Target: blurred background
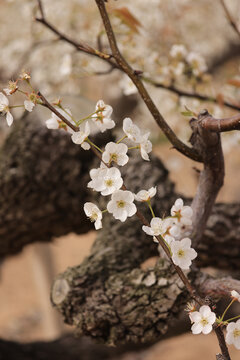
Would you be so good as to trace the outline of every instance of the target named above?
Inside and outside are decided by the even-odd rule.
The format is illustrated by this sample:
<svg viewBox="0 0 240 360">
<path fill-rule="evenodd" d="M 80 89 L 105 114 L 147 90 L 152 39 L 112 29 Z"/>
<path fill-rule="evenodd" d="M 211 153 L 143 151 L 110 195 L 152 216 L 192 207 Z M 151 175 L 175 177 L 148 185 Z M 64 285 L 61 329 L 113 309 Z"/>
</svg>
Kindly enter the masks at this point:
<svg viewBox="0 0 240 360">
<path fill-rule="evenodd" d="M 208 1 L 204 0 L 151 0 L 147 1 L 135 0 L 121 1 L 109 1 L 108 7 L 121 49 L 134 68 L 143 71 L 146 76 L 166 86 L 172 83 L 185 90 L 194 91 L 219 98 L 218 104 L 201 102 L 197 99 L 179 97 L 173 93 L 147 84 L 148 90 L 164 116 L 183 141 L 188 141 L 190 134 L 188 123 L 189 119 L 181 114 L 186 106 L 196 113 L 206 107 L 215 117 L 223 117 L 236 113 L 222 104 L 223 98 L 240 105 L 240 41 L 228 22 L 219 0 Z M 59 41 L 55 35 L 33 19 L 38 16 L 37 1 L 17 0 L 0 0 L 0 84 L 2 89 L 7 86 L 8 81 L 16 79 L 23 69 L 30 72 L 34 88 L 41 91 L 51 101 L 58 98 L 63 99 L 63 104 L 81 117 L 94 111 L 95 103 L 100 99 L 113 106 L 115 115 L 120 129 L 123 114 L 129 109 L 128 116 L 147 130 L 151 130 L 155 153 L 159 156 L 169 170 L 172 181 L 176 183 L 177 191 L 187 196 L 193 196 L 196 189 L 197 179 L 196 171 L 193 167 L 201 168 L 172 149 L 155 124 L 135 90 L 126 78 L 116 71 L 103 75 L 96 75 L 96 71 L 107 72 L 110 67 L 104 62 L 77 51 L 69 45 Z M 67 332 L 72 332 L 71 328 L 64 325 L 60 317 L 50 304 L 49 296 L 51 284 L 56 275 L 68 267 L 79 264 L 89 252 L 95 238 L 95 231 L 79 236 L 72 234 L 56 239 L 50 244 L 36 244 L 26 246 L 20 254 L 6 258 L 1 265 L 0 292 L 0 337 L 4 339 L 25 342 L 40 340 L 52 340 Z M 107 49 L 101 21 L 94 0 L 52 0 L 51 2 L 42 0 L 47 19 L 64 33 L 78 41 L 84 41 L 95 48 L 99 42 Z M 194 359 L 213 359 L 218 345 L 214 335 L 205 336 L 201 335 L 195 336 L 188 333 L 180 336 L 164 340 L 150 348 L 144 353 L 144 360 L 167 359 L 183 360 Z M 236 131 L 223 136 L 223 144 L 226 158 L 226 171 L 225 186 L 220 192 L 218 200 L 227 202 L 240 201 L 239 184 L 240 169 L 239 142 L 240 137 Z M 176 59 L 170 54 L 174 44 L 183 44 L 189 53 L 194 52 L 204 60 L 203 70 L 191 74 L 184 72 Z M 238 0 L 229 0 L 226 2 L 240 27 L 240 4 Z M 2 145 L 10 132 L 2 116 L 0 123 L 0 141 Z M 43 123 L 50 115 L 46 110 L 35 110 Z M 13 109 L 15 122 L 21 121 L 22 109 Z M 231 346 L 232 359 L 237 360 L 240 354 Z M 21 96 L 17 94 L 12 104 L 23 101 Z"/>
</svg>

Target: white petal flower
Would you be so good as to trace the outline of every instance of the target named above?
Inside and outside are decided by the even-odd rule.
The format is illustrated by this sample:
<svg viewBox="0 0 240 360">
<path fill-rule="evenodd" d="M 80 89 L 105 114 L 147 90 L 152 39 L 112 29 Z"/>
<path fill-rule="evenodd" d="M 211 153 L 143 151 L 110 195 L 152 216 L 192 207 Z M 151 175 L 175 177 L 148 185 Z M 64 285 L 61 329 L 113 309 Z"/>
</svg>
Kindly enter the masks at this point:
<svg viewBox="0 0 240 360">
<path fill-rule="evenodd" d="M 214 323 L 216 319 L 216 317 L 215 313 L 211 311 L 210 307 L 206 305 L 204 305 L 200 307 L 199 311 L 197 311 L 191 312 L 191 314 L 190 321 L 194 323 L 191 328 L 193 334 L 200 334 L 201 332 L 204 334 L 209 334 L 212 330 L 212 326 Z"/>
<path fill-rule="evenodd" d="M 120 189 L 123 183 L 123 180 L 120 173 L 119 169 L 113 167 L 109 169 L 106 169 L 105 175 L 103 176 L 104 186 L 105 184 L 105 189 L 101 191 L 101 194 L 104 196 L 109 195 L 116 191 Z"/>
<path fill-rule="evenodd" d="M 239 303 L 240 301 L 240 295 L 237 291 L 233 290 L 231 292 L 231 297 L 235 298 Z"/>
<path fill-rule="evenodd" d="M 145 133 L 147 134 L 143 135 L 139 144 L 140 148 L 140 152 L 143 159 L 147 161 L 150 161 L 148 154 L 149 153 L 152 151 L 152 144 L 150 140 L 148 140 L 150 133 Z"/>
<path fill-rule="evenodd" d="M 125 118 L 123 121 L 123 130 L 126 135 L 127 135 L 128 139 L 129 139 L 135 142 L 139 143 L 141 140 L 141 133 L 139 128 L 137 125 L 133 124 L 132 120 L 129 118 Z"/>
<path fill-rule="evenodd" d="M 196 76 L 198 76 L 207 71 L 207 66 L 205 61 L 203 57 L 199 54 L 194 52 L 190 52 L 187 57 L 186 59 L 189 64 L 192 68 L 193 74 Z"/>
<path fill-rule="evenodd" d="M 153 217 L 150 223 L 150 227 L 148 226 L 143 225 L 142 228 L 142 230 L 146 233 L 151 236 L 156 236 L 160 235 L 163 236 L 167 231 L 168 227 L 168 223 L 166 220 L 162 220 L 162 219 L 158 217 Z"/>
<path fill-rule="evenodd" d="M 231 345 L 232 343 L 239 351 L 240 349 L 240 319 L 235 322 L 233 322 L 229 323 L 226 329 L 226 340 L 227 344 Z"/>
<path fill-rule="evenodd" d="M 84 204 L 84 211 L 87 216 L 88 217 L 89 217 L 92 222 L 94 222 L 95 229 L 97 230 L 101 228 L 102 228 L 102 221 L 101 223 L 102 217 L 102 213 L 100 209 L 94 204 L 90 202 L 88 202 Z"/>
<path fill-rule="evenodd" d="M 86 122 L 84 126 L 84 124 L 80 125 L 79 131 L 78 132 L 74 132 L 71 137 L 73 142 L 73 143 L 81 145 L 81 146 L 84 150 L 88 150 L 90 149 L 90 145 L 86 142 L 85 141 L 88 137 L 90 133 L 90 127 L 88 122 Z"/>
<path fill-rule="evenodd" d="M 113 142 L 110 142 L 106 145 L 104 153 L 102 155 L 102 160 L 106 163 L 112 164 L 111 163 L 112 161 L 117 163 L 119 166 L 123 166 L 124 165 L 128 162 L 129 158 L 126 154 L 128 150 L 128 148 L 126 144 L 121 144 L 123 143 L 117 144 Z"/>
<path fill-rule="evenodd" d="M 0 93 L 0 111 L 4 116 L 6 113 L 6 119 L 8 126 L 11 126 L 13 122 L 13 117 L 11 113 L 10 114 L 9 103 L 8 99 L 1 91 Z"/>
<path fill-rule="evenodd" d="M 149 201 L 151 198 L 155 196 L 157 189 L 156 187 L 154 187 L 150 188 L 147 192 L 147 190 L 142 190 L 138 192 L 135 196 L 135 200 L 143 202 Z"/>
<path fill-rule="evenodd" d="M 111 201 L 107 204 L 107 208 L 108 212 L 113 214 L 114 218 L 118 219 L 123 222 L 129 217 L 133 216 L 136 213 L 137 209 L 134 203 L 133 204 L 134 198 L 134 194 L 129 191 L 118 190 L 112 194 L 112 196 Z"/>
<path fill-rule="evenodd" d="M 172 258 L 174 264 L 178 266 L 182 269 L 189 269 L 193 259 L 197 258 L 197 252 L 192 248 L 191 247 L 191 241 L 189 238 L 185 238 L 180 241 L 175 241 L 171 244 Z"/>
<path fill-rule="evenodd" d="M 105 190 L 106 186 L 104 182 L 104 178 L 107 172 L 107 168 L 100 167 L 100 168 L 90 170 L 90 176 L 92 180 L 89 182 L 87 186 L 92 189 L 99 192 Z"/>
<path fill-rule="evenodd" d="M 33 109 L 35 105 L 35 103 L 29 100 L 25 100 L 24 102 L 24 106 L 27 111 L 32 112 Z"/>
<path fill-rule="evenodd" d="M 174 44 L 171 49 L 170 52 L 170 56 L 173 58 L 181 60 L 185 58 L 187 54 L 187 51 L 185 46 L 181 44 L 177 45 L 179 44 Z"/>
<path fill-rule="evenodd" d="M 17 83 L 17 81 L 14 81 L 16 82 L 10 80 L 8 83 L 8 87 L 3 89 L 6 94 L 7 95 L 9 96 L 16 92 L 18 88 Z"/>
<path fill-rule="evenodd" d="M 95 123 L 101 132 L 103 132 L 108 129 L 112 129 L 115 125 L 115 123 L 110 117 L 112 113 L 112 108 L 110 105 L 106 105 L 103 100 L 99 100 L 96 105 L 96 109 L 97 113 L 92 116 L 92 119 Z"/>
<path fill-rule="evenodd" d="M 183 200 L 180 198 L 178 199 L 177 199 L 171 209 L 171 216 L 175 217 L 176 221 L 176 224 L 181 225 L 189 226 L 192 225 L 192 218 L 191 220 L 193 213 L 192 208 L 189 206 L 184 206 Z"/>
<path fill-rule="evenodd" d="M 67 131 L 72 134 L 75 132 L 61 120 L 56 114 L 52 112 L 51 118 L 45 121 L 46 125 L 48 129 L 63 129 L 66 131 Z M 65 109 L 65 112 L 63 109 L 57 108 L 57 111 L 63 116 L 70 122 L 73 123 L 72 119 L 71 118 L 71 112 L 69 109 Z"/>
</svg>

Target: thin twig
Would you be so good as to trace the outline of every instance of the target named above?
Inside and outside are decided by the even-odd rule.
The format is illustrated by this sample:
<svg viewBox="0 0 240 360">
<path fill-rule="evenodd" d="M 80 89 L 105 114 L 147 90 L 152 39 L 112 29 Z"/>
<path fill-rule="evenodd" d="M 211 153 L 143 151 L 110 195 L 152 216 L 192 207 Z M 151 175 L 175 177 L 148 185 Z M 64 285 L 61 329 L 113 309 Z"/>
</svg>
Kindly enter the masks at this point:
<svg viewBox="0 0 240 360">
<path fill-rule="evenodd" d="M 226 5 L 224 0 L 220 0 L 220 1 L 225 12 L 227 18 L 230 24 L 239 37 L 240 37 L 240 29 L 237 24 L 235 20 L 233 18 Z"/>
<path fill-rule="evenodd" d="M 43 8 L 42 1 L 40 0 L 36 0 L 38 1 L 38 5 L 40 12 L 42 18 L 45 18 L 44 9 Z"/>
<path fill-rule="evenodd" d="M 196 91 L 192 92 L 177 88 L 176 86 L 172 85 L 166 85 L 155 81 L 149 78 L 143 76 L 143 80 L 158 88 L 161 88 L 172 92 L 180 96 L 191 98 L 195 98 L 201 100 L 201 101 L 212 102 L 218 104 L 219 102 L 217 98 L 210 96 L 201 94 L 197 92 Z M 222 105 L 238 111 L 240 111 L 240 104 L 238 105 L 231 103 L 227 101 L 222 101 Z"/>
</svg>

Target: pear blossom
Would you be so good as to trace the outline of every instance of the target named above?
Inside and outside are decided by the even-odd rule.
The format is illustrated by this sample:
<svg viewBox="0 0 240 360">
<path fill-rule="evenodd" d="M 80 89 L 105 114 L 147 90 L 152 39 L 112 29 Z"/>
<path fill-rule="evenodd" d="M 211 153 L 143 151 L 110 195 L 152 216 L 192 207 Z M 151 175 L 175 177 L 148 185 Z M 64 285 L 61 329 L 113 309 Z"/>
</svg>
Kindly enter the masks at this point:
<svg viewBox="0 0 240 360">
<path fill-rule="evenodd" d="M 128 162 L 129 158 L 126 154 L 128 150 L 128 149 L 127 145 L 122 143 L 118 144 L 117 144 L 113 142 L 110 142 L 106 144 L 105 150 L 102 155 L 102 160 L 107 163 L 111 164 L 112 161 L 116 162 L 119 166 L 123 166 L 124 165 Z"/>
<path fill-rule="evenodd" d="M 6 114 L 6 119 L 8 126 L 11 126 L 13 122 L 13 117 L 11 113 L 10 114 L 9 103 L 8 99 L 1 91 L 0 93 L 0 111 L 1 113 Z"/>
<path fill-rule="evenodd" d="M 27 111 L 32 112 L 33 109 L 35 105 L 35 103 L 30 100 L 25 100 L 24 102 L 24 106 Z"/>
<path fill-rule="evenodd" d="M 103 180 L 105 187 L 101 192 L 102 195 L 104 196 L 109 195 L 116 191 L 120 189 L 123 183 L 123 180 L 120 172 L 118 168 L 113 167 L 111 168 L 106 170 L 103 177 Z"/>
<path fill-rule="evenodd" d="M 17 81 L 14 81 L 16 82 L 10 80 L 8 83 L 8 87 L 3 89 L 6 94 L 7 95 L 9 96 L 16 92 L 18 88 L 17 83 Z"/>
<path fill-rule="evenodd" d="M 153 217 L 150 223 L 150 227 L 148 226 L 143 225 L 142 228 L 143 231 L 147 234 L 151 236 L 156 236 L 160 235 L 164 237 L 165 233 L 167 235 L 172 235 L 170 234 L 172 233 L 168 232 L 171 220 L 172 219 L 162 219 L 158 217 Z"/>
<path fill-rule="evenodd" d="M 46 125 L 48 129 L 64 129 L 64 130 L 69 132 L 70 133 L 74 133 L 74 131 L 61 120 L 56 114 L 52 112 L 51 118 L 45 121 Z M 71 115 L 71 111 L 69 109 L 65 109 L 65 111 L 62 109 L 59 108 L 56 110 L 70 122 L 72 123 Z"/>
<path fill-rule="evenodd" d="M 94 204 L 90 202 L 86 202 L 84 205 L 84 211 L 87 216 L 88 217 L 89 217 L 92 222 L 94 222 L 95 229 L 97 230 L 101 228 L 102 228 L 102 221 L 101 223 L 102 217 L 102 211 Z"/>
<path fill-rule="evenodd" d="M 149 132 L 143 135 L 139 144 L 141 156 L 144 160 L 149 161 L 150 161 L 148 154 L 149 153 L 152 151 L 152 144 L 150 140 L 147 140 L 150 134 Z"/>
<path fill-rule="evenodd" d="M 104 183 L 104 178 L 107 172 L 107 167 L 102 167 L 95 169 L 91 169 L 90 172 L 91 181 L 89 182 L 87 186 L 92 189 L 99 192 L 103 191 L 106 187 Z"/>
<path fill-rule="evenodd" d="M 171 216 L 175 217 L 177 226 L 178 225 L 181 225 L 188 226 L 192 225 L 192 219 L 193 211 L 191 207 L 189 206 L 184 206 L 183 200 L 180 198 L 178 199 L 177 199 L 171 209 Z"/>
<path fill-rule="evenodd" d="M 99 100 L 96 105 L 96 112 L 93 116 L 92 114 L 92 119 L 96 124 L 100 131 L 103 132 L 107 130 L 108 129 L 112 129 L 115 125 L 115 123 L 110 117 L 113 111 L 111 106 L 110 105 L 106 105 L 103 100 Z"/>
<path fill-rule="evenodd" d="M 233 290 L 231 292 L 231 297 L 235 299 L 239 302 L 240 302 L 240 295 L 237 291 Z"/>
<path fill-rule="evenodd" d="M 199 311 L 195 311 L 191 312 L 191 313 L 190 319 L 193 324 L 191 328 L 193 334 L 200 334 L 201 332 L 204 334 L 209 334 L 212 330 L 212 326 L 214 323 L 216 319 L 216 315 L 215 313 L 211 311 L 210 307 L 206 305 L 204 305 L 200 307 Z"/>
<path fill-rule="evenodd" d="M 125 118 L 123 121 L 123 130 L 126 135 L 127 135 L 128 139 L 129 139 L 135 142 L 140 142 L 141 140 L 141 133 L 139 128 L 137 125 L 133 124 L 132 120 L 129 118 Z"/>
<path fill-rule="evenodd" d="M 88 122 L 86 122 L 84 127 L 84 124 L 80 125 L 79 131 L 73 133 L 71 137 L 74 144 L 80 144 L 81 146 L 84 150 L 89 150 L 90 148 L 90 144 L 85 141 L 88 137 L 90 133 L 90 127 Z"/>
<path fill-rule="evenodd" d="M 123 222 L 129 217 L 133 216 L 137 211 L 137 209 L 134 203 L 133 204 L 134 198 L 133 192 L 121 190 L 117 190 L 112 194 L 111 201 L 107 204 L 107 208 L 108 212 L 113 214 L 114 218 L 115 218 Z"/>
<path fill-rule="evenodd" d="M 203 57 L 199 54 L 194 52 L 190 52 L 187 57 L 186 59 L 189 65 L 191 66 L 193 74 L 196 76 L 198 76 L 207 71 L 207 66 L 205 61 Z"/>
<path fill-rule="evenodd" d="M 190 268 L 193 258 L 194 260 L 197 256 L 197 252 L 192 248 L 191 247 L 191 241 L 189 238 L 185 238 L 180 241 L 175 241 L 171 243 L 172 259 L 175 265 L 179 266 L 180 268 L 185 270 Z"/>
<path fill-rule="evenodd" d="M 151 198 L 155 196 L 157 189 L 156 187 L 153 187 L 148 190 L 142 190 L 138 192 L 135 196 L 135 200 L 143 202 L 149 201 Z"/>
<path fill-rule="evenodd" d="M 23 69 L 19 77 L 22 81 L 23 80 L 29 81 L 31 78 L 30 74 L 28 73 L 24 70 Z"/>
<path fill-rule="evenodd" d="M 240 319 L 235 322 L 231 322 L 227 325 L 226 332 L 226 340 L 227 344 L 231 345 L 232 343 L 239 351 L 240 349 Z"/>
<path fill-rule="evenodd" d="M 170 56 L 173 58 L 178 59 L 180 60 L 185 58 L 187 54 L 187 51 L 185 46 L 181 44 L 177 45 L 179 44 L 174 44 L 171 49 L 170 52 Z"/>
</svg>

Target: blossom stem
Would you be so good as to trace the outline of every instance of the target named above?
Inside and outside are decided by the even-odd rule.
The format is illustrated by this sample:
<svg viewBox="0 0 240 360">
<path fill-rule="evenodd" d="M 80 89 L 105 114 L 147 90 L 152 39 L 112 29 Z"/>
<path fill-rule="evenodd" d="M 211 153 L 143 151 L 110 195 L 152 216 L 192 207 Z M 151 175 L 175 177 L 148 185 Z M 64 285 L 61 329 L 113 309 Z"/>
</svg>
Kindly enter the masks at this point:
<svg viewBox="0 0 240 360">
<path fill-rule="evenodd" d="M 226 308 L 222 315 L 221 319 L 220 317 L 221 321 L 223 320 L 226 313 L 230 307 L 235 301 L 235 299 L 232 299 L 232 300 Z"/>
<path fill-rule="evenodd" d="M 152 208 L 150 200 L 148 200 L 147 203 L 153 217 L 154 219 L 155 215 L 154 212 Z"/>
<path fill-rule="evenodd" d="M 12 108 L 24 107 L 24 105 L 13 105 L 8 107 L 11 109 Z"/>
<path fill-rule="evenodd" d="M 81 119 L 76 122 L 78 126 L 84 122 L 86 120 L 90 118 L 99 111 L 94 111 L 94 112 L 90 114 L 84 118 Z"/>
<path fill-rule="evenodd" d="M 23 91 L 19 89 L 17 89 L 17 91 L 27 96 L 28 94 L 28 93 Z"/>
<path fill-rule="evenodd" d="M 96 145 L 88 138 L 84 141 L 86 141 L 100 152 L 103 153 L 103 151 Z"/>
<path fill-rule="evenodd" d="M 118 144 L 126 138 L 127 138 L 127 135 L 124 136 L 115 143 Z"/>
<path fill-rule="evenodd" d="M 103 212 L 101 213 L 105 213 L 109 211 L 106 209 L 101 211 Z"/>
<path fill-rule="evenodd" d="M 240 317 L 240 315 L 236 316 L 225 321 L 228 322 L 234 320 Z"/>
<path fill-rule="evenodd" d="M 132 146 L 134 147 L 129 147 L 128 150 L 134 149 L 138 149 L 140 147 L 138 146 Z"/>
</svg>

